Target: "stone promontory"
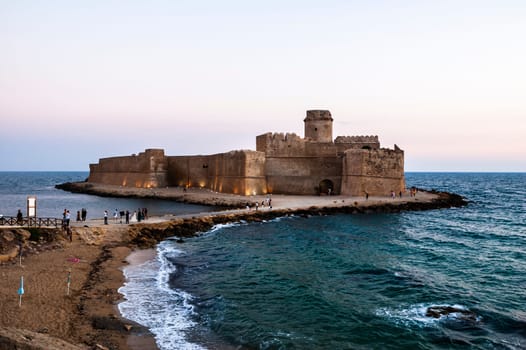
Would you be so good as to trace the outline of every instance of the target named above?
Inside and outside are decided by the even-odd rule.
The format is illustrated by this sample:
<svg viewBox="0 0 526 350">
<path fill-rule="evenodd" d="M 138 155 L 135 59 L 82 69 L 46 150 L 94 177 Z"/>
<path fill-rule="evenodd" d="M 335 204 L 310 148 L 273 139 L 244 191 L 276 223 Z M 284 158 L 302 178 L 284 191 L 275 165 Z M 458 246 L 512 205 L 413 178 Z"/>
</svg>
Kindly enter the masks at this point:
<svg viewBox="0 0 526 350">
<path fill-rule="evenodd" d="M 405 194 L 394 198 L 390 197 L 315 196 L 272 195 L 250 196 L 243 196 L 213 192 L 208 190 L 198 189 L 165 188 L 161 189 L 125 188 L 117 186 L 79 182 L 57 185 L 58 188 L 75 192 L 115 197 L 162 199 L 220 207 L 217 211 L 180 216 L 174 215 L 166 215 L 153 220 L 128 226 L 126 241 L 142 248 L 151 247 L 160 241 L 168 237 L 189 237 L 209 230 L 215 225 L 241 221 L 254 222 L 269 220 L 279 217 L 294 215 L 304 217 L 335 214 L 353 214 L 396 213 L 404 211 L 419 211 L 464 206 L 468 204 L 467 200 L 459 195 L 445 192 L 418 190 L 415 195 Z M 267 205 L 270 198 L 271 206 Z"/>
</svg>

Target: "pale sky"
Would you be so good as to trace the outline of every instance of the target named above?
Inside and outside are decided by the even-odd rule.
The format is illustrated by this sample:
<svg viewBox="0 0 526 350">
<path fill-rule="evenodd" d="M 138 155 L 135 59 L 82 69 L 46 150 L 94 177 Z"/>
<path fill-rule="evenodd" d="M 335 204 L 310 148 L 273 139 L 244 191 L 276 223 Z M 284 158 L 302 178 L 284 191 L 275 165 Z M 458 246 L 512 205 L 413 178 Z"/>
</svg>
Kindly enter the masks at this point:
<svg viewBox="0 0 526 350">
<path fill-rule="evenodd" d="M 303 137 L 303 120 L 307 109 L 329 109 L 334 119 L 334 135 L 378 135 L 382 146 L 392 148 L 395 143 L 405 151 L 405 171 L 526 171 L 526 2 L 522 0 L 466 1 L 364 1 L 309 0 L 219 1 L 180 0 L 164 1 L 44 1 L 0 0 L 0 170 L 89 170 L 88 165 L 106 157 L 138 153 L 147 148 L 164 148 L 166 155 L 211 154 L 237 149 L 255 149 L 255 136 L 267 132 L 294 132 Z"/>
</svg>

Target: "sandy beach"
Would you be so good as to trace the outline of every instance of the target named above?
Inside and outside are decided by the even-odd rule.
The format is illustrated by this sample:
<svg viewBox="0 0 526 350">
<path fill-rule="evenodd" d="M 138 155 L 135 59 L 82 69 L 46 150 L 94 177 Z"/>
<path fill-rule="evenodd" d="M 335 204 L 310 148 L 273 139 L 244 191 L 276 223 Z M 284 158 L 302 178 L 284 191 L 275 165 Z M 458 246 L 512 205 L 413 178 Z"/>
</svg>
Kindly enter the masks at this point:
<svg viewBox="0 0 526 350">
<path fill-rule="evenodd" d="M 232 209 L 219 212 L 188 215 L 184 217 L 173 215 L 149 218 L 146 222 L 128 225 L 116 223 L 104 225 L 101 218 L 81 223 L 73 222 L 73 241 L 69 242 L 61 231 L 49 242 L 34 243 L 27 240 L 20 265 L 17 257 L 0 265 L 0 297 L 2 301 L 0 308 L 0 348 L 4 337 L 15 339 L 17 331 L 27 332 L 22 340 L 30 345 L 29 349 L 156 349 L 154 338 L 146 329 L 120 317 L 117 306 L 122 297 L 117 291 L 124 283 L 122 267 L 128 264 L 138 264 L 152 256 L 153 250 L 137 251 L 137 244 L 134 240 L 144 228 L 161 230 L 169 224 L 174 225 L 185 220 L 197 219 L 208 220 L 219 218 L 224 221 L 253 215 L 255 219 L 262 213 L 273 213 L 277 216 L 296 211 L 337 208 L 361 208 L 404 205 L 411 203 L 430 203 L 440 198 L 438 194 L 419 192 L 416 197 L 404 196 L 394 198 L 380 197 L 363 198 L 335 196 L 272 196 L 272 210 L 268 207 Z M 230 201 L 230 196 L 198 190 L 188 192 L 196 198 L 201 197 L 201 203 L 210 204 L 220 197 L 224 204 Z M 4 228 L 2 232 L 5 246 L 9 246 L 9 237 L 16 242 L 17 228 Z M 241 198 L 241 202 L 260 203 L 265 200 L 266 196 Z M 24 292 L 20 306 L 17 291 L 24 276 Z M 68 296 L 67 282 L 69 272 L 71 282 Z M 66 340 L 67 345 L 59 343 Z M 43 348 L 38 344 L 47 344 Z"/>
</svg>

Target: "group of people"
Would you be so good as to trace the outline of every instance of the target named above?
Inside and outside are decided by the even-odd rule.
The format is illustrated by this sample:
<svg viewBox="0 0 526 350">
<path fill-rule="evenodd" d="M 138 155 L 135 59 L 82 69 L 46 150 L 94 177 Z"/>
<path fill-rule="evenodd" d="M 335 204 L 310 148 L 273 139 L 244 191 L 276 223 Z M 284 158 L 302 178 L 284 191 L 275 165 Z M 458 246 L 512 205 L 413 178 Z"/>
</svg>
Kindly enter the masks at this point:
<svg viewBox="0 0 526 350">
<path fill-rule="evenodd" d="M 270 209 L 272 209 L 272 200 L 270 196 L 269 195 L 266 199 L 262 200 L 261 204 L 261 208 L 263 208 L 266 206 Z M 260 206 L 258 201 L 257 200 L 254 204 L 254 207 L 256 211 L 258 210 L 259 206 Z M 247 202 L 246 205 L 246 209 L 250 211 L 251 207 L 250 203 Z"/>
<path fill-rule="evenodd" d="M 62 225 L 63 229 L 70 227 L 71 218 L 71 214 L 69 210 L 70 209 L 65 208 L 63 212 L 63 218 Z M 86 208 L 82 208 L 82 209 L 77 211 L 76 220 L 78 222 L 82 222 L 86 221 L 87 215 L 87 210 Z"/>
<path fill-rule="evenodd" d="M 148 212 L 147 208 L 139 208 L 131 214 L 129 210 L 121 210 L 115 209 L 113 215 L 114 223 L 123 223 L 123 220 L 127 225 L 131 222 L 140 222 L 148 218 Z M 67 232 L 72 230 L 70 229 L 71 215 L 69 209 L 65 208 L 63 213 L 63 217 L 62 226 L 63 230 Z M 77 212 L 76 219 L 77 222 L 82 222 L 86 221 L 87 217 L 87 208 L 83 208 Z M 104 224 L 108 225 L 108 219 L 109 215 L 107 209 L 104 212 Z M 22 219 L 22 214 L 20 210 L 19 210 L 17 215 L 17 219 L 21 221 Z"/>
<path fill-rule="evenodd" d="M 131 222 L 140 222 L 144 220 L 148 219 L 148 212 L 147 208 L 138 208 L 138 210 L 133 212 L 130 216 L 130 210 L 121 210 L 115 209 L 113 213 L 113 222 L 122 224 L 124 218 L 124 224 L 128 224 Z M 108 219 L 109 215 L 107 209 L 104 212 L 104 224 L 108 226 Z"/>
<path fill-rule="evenodd" d="M 416 193 L 418 192 L 418 189 L 414 187 L 411 187 L 410 190 L 410 197 L 416 197 Z M 393 192 L 392 190 L 390 195 L 392 199 L 395 199 L 396 197 L 396 195 L 394 191 Z M 403 193 L 401 190 L 398 195 L 401 199 L 403 195 Z M 365 198 L 368 199 L 369 195 L 366 191 L 365 194 Z"/>
<path fill-rule="evenodd" d="M 77 211 L 76 221 L 79 222 L 83 221 L 82 222 L 86 221 L 87 215 L 87 209 L 85 208 L 83 208 L 79 211 Z"/>
<path fill-rule="evenodd" d="M 391 198 L 394 199 L 396 198 L 396 195 L 394 191 L 391 191 Z M 402 199 L 403 193 L 401 190 L 398 195 L 399 195 L 400 199 L 401 197 Z"/>
</svg>

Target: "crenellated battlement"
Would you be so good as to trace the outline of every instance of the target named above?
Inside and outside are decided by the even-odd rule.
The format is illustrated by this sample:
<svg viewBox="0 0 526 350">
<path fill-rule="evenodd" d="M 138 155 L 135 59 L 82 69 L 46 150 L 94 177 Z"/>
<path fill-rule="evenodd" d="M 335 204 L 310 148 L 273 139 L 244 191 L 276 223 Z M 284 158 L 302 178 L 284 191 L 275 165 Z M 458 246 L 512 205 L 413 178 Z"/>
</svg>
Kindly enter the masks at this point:
<svg viewBox="0 0 526 350">
<path fill-rule="evenodd" d="M 339 136 L 333 141 L 336 143 L 378 143 L 379 145 L 379 140 L 378 136 L 374 135 L 375 136 L 371 135 L 372 136 Z"/>
<path fill-rule="evenodd" d="M 304 140 L 298 135 L 294 133 L 267 133 L 269 134 L 264 134 L 266 135 L 270 134 L 270 139 L 274 142 L 291 142 L 289 143 L 296 142 L 300 142 Z"/>
<path fill-rule="evenodd" d="M 306 141 L 295 133 L 266 133 L 256 137 L 256 150 L 260 152 L 264 152 L 267 156 L 286 153 L 287 154 L 295 153 L 304 151 Z"/>
</svg>

